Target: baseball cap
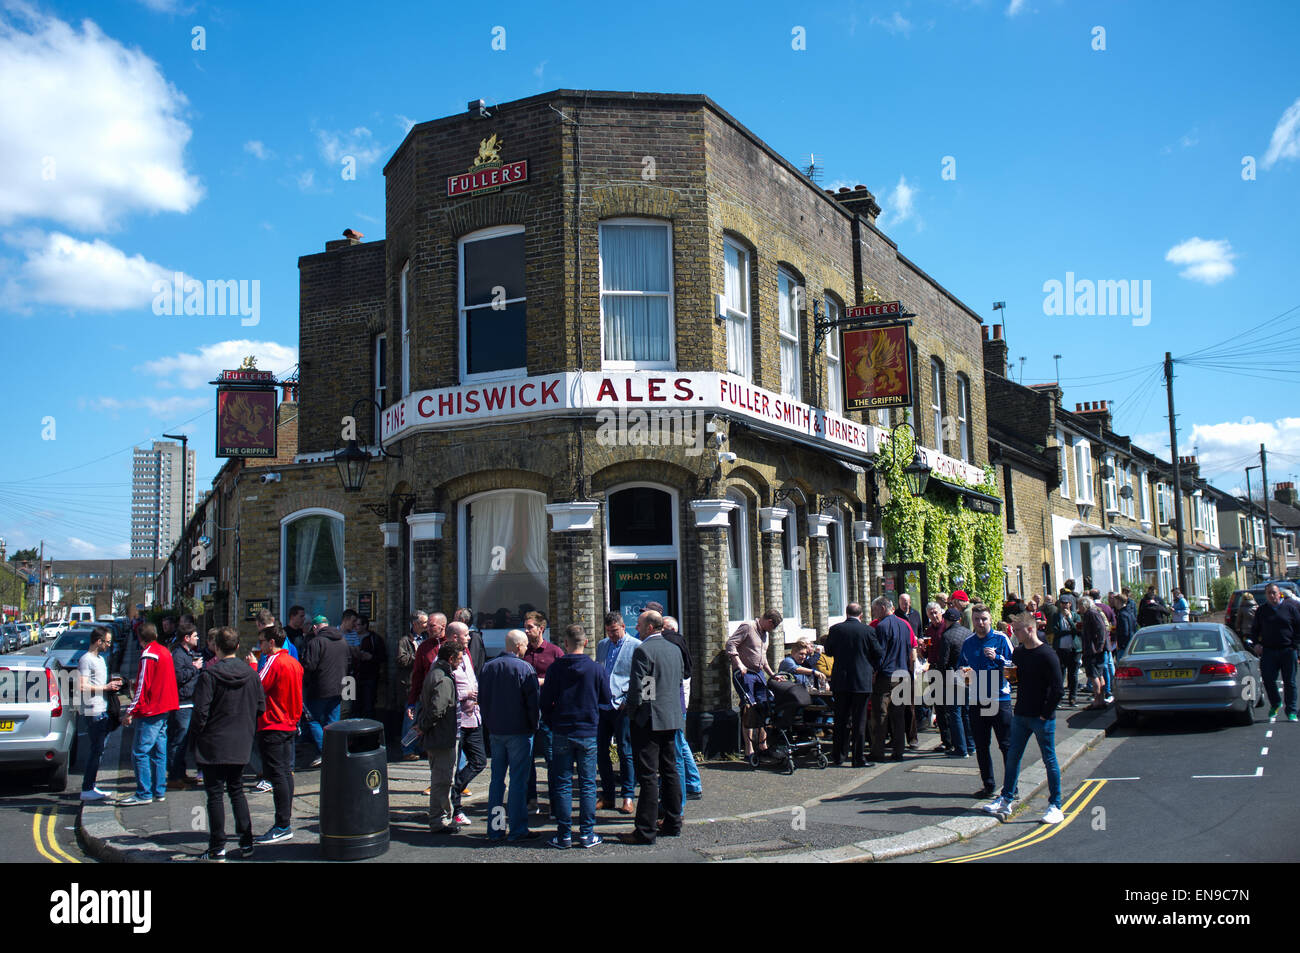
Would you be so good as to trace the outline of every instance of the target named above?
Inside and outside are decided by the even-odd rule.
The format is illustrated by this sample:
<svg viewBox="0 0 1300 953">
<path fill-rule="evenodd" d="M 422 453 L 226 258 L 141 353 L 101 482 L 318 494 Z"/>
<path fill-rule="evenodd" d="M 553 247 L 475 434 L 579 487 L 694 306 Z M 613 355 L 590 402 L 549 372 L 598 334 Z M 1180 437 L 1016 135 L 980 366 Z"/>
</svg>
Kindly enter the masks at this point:
<svg viewBox="0 0 1300 953">
<path fill-rule="evenodd" d="M 312 620 L 313 624 L 328 624 L 328 619 L 323 615 L 316 615 Z"/>
<path fill-rule="evenodd" d="M 961 612 L 955 608 L 951 608 L 944 611 L 943 618 L 947 621 L 952 622 L 959 621 L 962 617 Z"/>
<path fill-rule="evenodd" d="M 950 594 L 950 598 L 962 601 L 970 601 L 967 593 L 963 590 L 958 590 Z"/>
</svg>

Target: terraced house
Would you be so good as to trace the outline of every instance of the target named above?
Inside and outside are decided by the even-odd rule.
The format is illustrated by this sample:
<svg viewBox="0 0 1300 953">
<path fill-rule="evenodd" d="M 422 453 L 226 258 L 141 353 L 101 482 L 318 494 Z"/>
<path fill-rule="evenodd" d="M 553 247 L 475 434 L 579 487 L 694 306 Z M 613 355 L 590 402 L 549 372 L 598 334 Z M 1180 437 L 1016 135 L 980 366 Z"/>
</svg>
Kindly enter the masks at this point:
<svg viewBox="0 0 1300 953">
<path fill-rule="evenodd" d="M 366 243 L 353 233 L 300 260 L 300 366 L 296 456 L 269 482 L 241 484 L 227 512 L 241 524 L 240 601 L 269 599 L 277 613 L 294 602 L 332 614 L 364 597 L 379 630 L 395 643 L 411 610 L 470 606 L 491 650 L 536 607 L 558 628 L 576 621 L 598 636 L 607 609 L 632 617 L 654 599 L 678 617 L 701 674 L 691 682 L 696 712 L 730 706 L 730 683 L 720 654 L 728 631 L 770 606 L 784 611 L 784 640 L 826 631 L 850 601 L 917 583 L 917 576 L 886 563 L 879 470 L 891 427 L 908 418 L 919 437 L 920 468 L 932 476 L 924 497 L 998 512 L 997 497 L 981 490 L 988 444 L 979 316 L 901 253 L 876 224 L 879 207 L 866 187 L 827 193 L 706 96 L 563 90 L 416 125 L 386 165 L 386 238 Z M 912 314 L 911 349 L 898 366 L 916 379 L 911 407 L 846 412 L 842 380 L 861 355 L 841 353 L 838 336 L 818 327 L 863 302 L 892 300 Z M 948 585 L 960 573 L 989 580 L 989 548 L 963 541 L 948 573 L 920 585 Z M 253 538 L 270 554 L 254 565 Z"/>
</svg>

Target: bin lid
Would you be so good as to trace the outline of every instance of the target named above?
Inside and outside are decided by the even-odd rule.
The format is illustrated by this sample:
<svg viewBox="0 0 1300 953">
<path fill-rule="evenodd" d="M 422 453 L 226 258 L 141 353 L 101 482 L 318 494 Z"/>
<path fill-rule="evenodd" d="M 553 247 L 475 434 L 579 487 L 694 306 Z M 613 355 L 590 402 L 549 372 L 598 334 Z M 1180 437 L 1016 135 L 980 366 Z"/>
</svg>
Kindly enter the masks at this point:
<svg viewBox="0 0 1300 953">
<path fill-rule="evenodd" d="M 383 725 L 375 719 L 350 718 L 335 722 L 325 727 L 324 731 L 328 733 L 351 734 L 361 734 L 383 731 Z"/>
</svg>

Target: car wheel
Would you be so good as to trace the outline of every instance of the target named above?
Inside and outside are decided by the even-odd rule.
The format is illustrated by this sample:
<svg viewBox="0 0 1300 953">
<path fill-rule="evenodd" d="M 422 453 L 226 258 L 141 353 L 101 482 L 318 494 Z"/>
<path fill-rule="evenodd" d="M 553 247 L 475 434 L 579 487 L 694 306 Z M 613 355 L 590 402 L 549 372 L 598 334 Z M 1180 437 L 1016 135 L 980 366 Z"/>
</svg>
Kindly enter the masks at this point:
<svg viewBox="0 0 1300 953">
<path fill-rule="evenodd" d="M 1232 722 L 1236 725 L 1246 727 L 1253 725 L 1255 721 L 1255 707 L 1248 699 L 1241 712 L 1232 712 Z"/>
<path fill-rule="evenodd" d="M 1135 712 L 1116 707 L 1116 723 L 1119 727 L 1128 728 L 1136 728 L 1138 723 L 1138 714 Z"/>
<path fill-rule="evenodd" d="M 53 793 L 61 793 L 66 789 L 69 771 L 69 764 L 66 759 L 61 765 L 50 770 L 47 776 L 46 780 L 49 790 Z"/>
</svg>

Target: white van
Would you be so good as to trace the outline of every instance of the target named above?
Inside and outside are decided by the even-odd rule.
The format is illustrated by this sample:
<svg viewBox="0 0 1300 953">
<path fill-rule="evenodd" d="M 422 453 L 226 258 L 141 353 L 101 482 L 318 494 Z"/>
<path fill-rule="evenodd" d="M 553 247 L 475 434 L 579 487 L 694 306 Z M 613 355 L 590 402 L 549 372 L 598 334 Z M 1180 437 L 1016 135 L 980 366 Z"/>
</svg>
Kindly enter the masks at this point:
<svg viewBox="0 0 1300 953">
<path fill-rule="evenodd" d="M 94 607 L 90 605 L 73 605 L 70 609 L 70 614 L 68 620 L 70 625 L 74 625 L 81 622 L 85 622 L 89 623 L 94 621 Z"/>
</svg>

